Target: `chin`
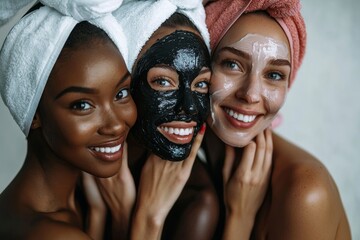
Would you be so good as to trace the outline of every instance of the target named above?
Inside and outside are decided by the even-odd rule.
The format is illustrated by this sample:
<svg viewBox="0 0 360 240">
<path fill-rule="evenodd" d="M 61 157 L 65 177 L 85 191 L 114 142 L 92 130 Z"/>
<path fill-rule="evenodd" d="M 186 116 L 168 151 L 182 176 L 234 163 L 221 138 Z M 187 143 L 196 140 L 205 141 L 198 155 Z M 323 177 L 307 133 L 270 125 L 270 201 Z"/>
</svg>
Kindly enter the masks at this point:
<svg viewBox="0 0 360 240">
<path fill-rule="evenodd" d="M 96 172 L 87 172 L 90 174 L 96 176 L 94 177 L 103 178 L 107 178 L 112 177 L 118 173 L 120 168 L 120 165 L 115 167 L 112 166 L 111 168 L 107 169 L 106 167 L 102 167 L 100 172 L 99 170 Z"/>
<path fill-rule="evenodd" d="M 186 159 L 190 154 L 192 144 L 189 144 L 181 146 L 173 144 L 169 144 L 167 149 L 158 149 L 156 150 L 154 149 L 151 151 L 164 160 L 173 161 L 182 161 Z"/>
<path fill-rule="evenodd" d="M 249 142 L 253 140 L 256 135 L 254 132 L 258 132 L 255 128 L 250 131 L 249 130 L 245 131 L 238 130 L 225 125 L 219 121 L 218 124 L 215 124 L 211 126 L 212 129 L 217 136 L 218 137 L 226 144 L 233 147 L 237 147 L 241 148 L 244 147 L 249 144 Z"/>
<path fill-rule="evenodd" d="M 235 147 L 241 148 L 244 147 L 249 144 L 249 142 L 253 140 L 254 136 L 250 135 L 252 136 L 246 135 L 248 136 L 240 136 L 238 135 L 242 133 L 237 133 L 233 134 L 217 134 L 220 139 L 225 143 L 230 146 Z"/>
</svg>

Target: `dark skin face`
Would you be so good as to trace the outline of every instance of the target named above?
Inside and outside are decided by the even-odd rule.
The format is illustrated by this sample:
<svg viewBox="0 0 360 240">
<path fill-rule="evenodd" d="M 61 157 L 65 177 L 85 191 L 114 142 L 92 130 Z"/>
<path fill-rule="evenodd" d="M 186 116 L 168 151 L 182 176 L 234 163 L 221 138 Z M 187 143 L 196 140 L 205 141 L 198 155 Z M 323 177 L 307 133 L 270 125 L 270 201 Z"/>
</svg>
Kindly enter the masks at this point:
<svg viewBox="0 0 360 240">
<path fill-rule="evenodd" d="M 189 155 L 194 137 L 198 132 L 202 124 L 205 120 L 209 112 L 209 97 L 208 92 L 210 73 L 210 60 L 208 51 L 202 39 L 195 33 L 181 30 L 164 35 L 143 54 L 138 61 L 133 72 L 132 90 L 135 103 L 137 104 L 139 117 L 133 129 L 134 136 L 145 146 L 156 154 L 164 159 L 176 161 L 185 159 Z"/>
<path fill-rule="evenodd" d="M 88 47 L 74 50 L 67 49 L 63 51 L 53 69 L 42 96 L 34 122 L 38 126 L 53 156 L 78 169 L 100 177 L 108 177 L 114 175 L 118 170 L 121 164 L 124 142 L 130 129 L 136 120 L 136 108 L 129 91 L 131 79 L 121 55 L 111 42 L 97 42 Z"/>
</svg>

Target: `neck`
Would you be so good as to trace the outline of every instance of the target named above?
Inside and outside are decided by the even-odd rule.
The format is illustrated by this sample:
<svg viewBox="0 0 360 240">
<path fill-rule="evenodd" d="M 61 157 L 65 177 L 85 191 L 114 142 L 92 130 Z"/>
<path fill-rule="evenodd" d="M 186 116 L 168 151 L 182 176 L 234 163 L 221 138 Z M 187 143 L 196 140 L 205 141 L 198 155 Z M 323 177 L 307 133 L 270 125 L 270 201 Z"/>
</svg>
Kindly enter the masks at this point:
<svg viewBox="0 0 360 240">
<path fill-rule="evenodd" d="M 75 188 L 80 175 L 80 170 L 69 164 L 55 155 L 43 141 L 33 141 L 33 139 L 29 139 L 28 144 L 28 151 L 24 165 L 21 170 L 20 175 L 24 175 L 22 179 L 29 180 L 24 183 L 28 184 L 31 192 L 28 194 L 36 198 L 30 198 L 37 200 L 32 204 L 41 211 L 56 211 L 56 209 L 64 209 L 75 210 Z"/>
</svg>

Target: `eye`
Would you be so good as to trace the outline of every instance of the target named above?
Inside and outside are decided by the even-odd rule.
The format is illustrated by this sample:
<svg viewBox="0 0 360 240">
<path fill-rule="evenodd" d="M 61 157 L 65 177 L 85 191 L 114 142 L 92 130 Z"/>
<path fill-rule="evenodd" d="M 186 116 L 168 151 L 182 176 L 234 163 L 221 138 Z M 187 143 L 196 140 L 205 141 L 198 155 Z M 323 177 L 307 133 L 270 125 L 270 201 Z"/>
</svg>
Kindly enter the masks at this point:
<svg viewBox="0 0 360 240">
<path fill-rule="evenodd" d="M 172 91 L 178 89 L 179 83 L 179 76 L 175 69 L 172 68 L 167 66 L 161 66 L 163 65 L 159 66 L 151 67 L 147 74 L 147 81 L 149 85 L 153 90 L 158 91 Z"/>
<path fill-rule="evenodd" d="M 200 93 L 207 94 L 209 91 L 209 87 L 210 83 L 207 81 L 203 80 L 203 81 L 196 82 L 193 86 L 192 90 Z"/>
<path fill-rule="evenodd" d="M 176 90 L 178 86 L 178 83 L 175 83 L 174 80 L 171 79 L 167 77 L 159 76 L 160 77 L 155 77 L 155 78 L 149 81 L 151 88 L 157 91 L 167 91 Z"/>
<path fill-rule="evenodd" d="M 232 71 L 242 71 L 241 66 L 237 61 L 233 60 L 226 59 L 221 62 L 221 66 L 226 69 L 228 69 Z"/>
<path fill-rule="evenodd" d="M 79 101 L 74 103 L 69 107 L 74 110 L 84 111 L 88 110 L 92 108 L 91 104 L 87 103 L 89 102 L 83 101 Z"/>
<path fill-rule="evenodd" d="M 116 100 L 120 100 L 125 98 L 129 96 L 129 90 L 128 88 L 124 88 L 122 89 L 118 92 L 116 96 Z"/>
<path fill-rule="evenodd" d="M 171 85 L 170 81 L 167 80 L 163 78 L 159 78 L 157 79 L 152 82 L 158 85 L 163 87 L 167 87 L 171 86 Z"/>
<path fill-rule="evenodd" d="M 266 74 L 266 78 L 267 78 L 273 81 L 279 81 L 285 79 L 285 75 L 279 72 L 277 72 L 273 71 L 275 72 L 270 72 Z"/>
<path fill-rule="evenodd" d="M 209 87 L 209 83 L 205 81 L 201 81 L 203 82 L 199 82 L 195 84 L 196 89 L 197 88 L 206 89 Z"/>
</svg>

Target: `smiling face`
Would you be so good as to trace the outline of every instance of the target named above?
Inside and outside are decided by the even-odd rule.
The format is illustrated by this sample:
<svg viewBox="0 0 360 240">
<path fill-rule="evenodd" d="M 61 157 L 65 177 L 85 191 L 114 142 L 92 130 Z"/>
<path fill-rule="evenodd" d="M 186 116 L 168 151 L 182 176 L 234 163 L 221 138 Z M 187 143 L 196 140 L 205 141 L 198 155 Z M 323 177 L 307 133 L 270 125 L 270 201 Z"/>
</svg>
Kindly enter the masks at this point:
<svg viewBox="0 0 360 240">
<path fill-rule="evenodd" d="M 138 118 L 132 131 L 139 142 L 157 155 L 164 159 L 176 161 L 183 160 L 189 155 L 193 140 L 209 113 L 209 101 L 208 88 L 210 77 L 210 59 L 208 51 L 202 39 L 192 31 L 180 27 L 173 29 L 161 27 L 151 38 L 140 55 L 133 72 L 132 94 L 138 109 Z"/>
<path fill-rule="evenodd" d="M 56 157 L 81 170 L 100 177 L 109 177 L 118 172 L 121 162 L 124 143 L 130 128 L 134 124 L 136 117 L 136 107 L 130 95 L 130 76 L 121 55 L 112 43 L 100 41 L 92 43 L 89 47 L 72 50 L 63 50 L 53 69 L 38 108 L 37 115 L 41 123 L 40 130 L 52 154 Z"/>
<path fill-rule="evenodd" d="M 227 144 L 238 147 L 242 147 L 246 145 L 258 134 L 269 126 L 283 104 L 286 97 L 291 68 L 290 63 L 290 54 L 288 40 L 282 29 L 275 20 L 263 14 L 256 13 L 241 16 L 229 30 L 219 44 L 215 52 L 213 62 L 213 72 L 211 80 L 211 115 L 208 120 L 209 124 L 216 134 Z"/>
</svg>

